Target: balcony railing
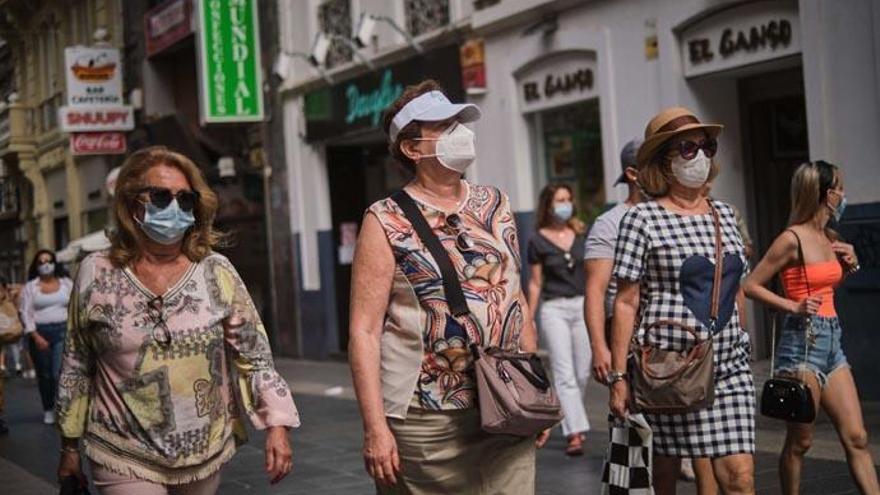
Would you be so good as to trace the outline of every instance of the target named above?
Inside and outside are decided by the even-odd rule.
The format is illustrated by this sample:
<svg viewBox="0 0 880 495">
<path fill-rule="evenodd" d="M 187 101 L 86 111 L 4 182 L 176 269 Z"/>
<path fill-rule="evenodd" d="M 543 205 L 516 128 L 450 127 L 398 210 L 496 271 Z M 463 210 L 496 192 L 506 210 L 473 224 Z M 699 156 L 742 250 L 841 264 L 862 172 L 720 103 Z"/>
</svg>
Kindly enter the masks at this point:
<svg viewBox="0 0 880 495">
<path fill-rule="evenodd" d="M 16 180 L 9 178 L 0 178 L 0 219 L 12 218 L 18 215 L 20 204 L 19 186 Z"/>
<path fill-rule="evenodd" d="M 8 146 L 9 142 L 11 126 L 10 123 L 10 113 L 9 106 L 5 103 L 0 103 L 0 149 L 4 149 Z"/>
</svg>

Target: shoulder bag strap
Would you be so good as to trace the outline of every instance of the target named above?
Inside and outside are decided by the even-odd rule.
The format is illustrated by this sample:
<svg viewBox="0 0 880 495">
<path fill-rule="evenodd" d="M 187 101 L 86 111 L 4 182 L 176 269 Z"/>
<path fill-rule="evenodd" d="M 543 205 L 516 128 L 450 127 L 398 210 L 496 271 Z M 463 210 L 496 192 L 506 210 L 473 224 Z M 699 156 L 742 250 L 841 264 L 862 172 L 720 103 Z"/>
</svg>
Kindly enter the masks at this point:
<svg viewBox="0 0 880 495">
<path fill-rule="evenodd" d="M 712 214 L 715 233 L 715 262 L 712 295 L 710 313 L 711 326 L 710 331 L 713 336 L 716 330 L 715 326 L 718 318 L 720 294 L 722 281 L 722 271 L 723 255 L 722 237 L 719 214 L 717 210 L 713 204 L 711 199 L 707 199 Z"/>
<path fill-rule="evenodd" d="M 391 199 L 397 203 L 432 256 L 439 267 L 443 280 L 443 286 L 446 299 L 452 314 L 458 317 L 468 315 L 470 312 L 457 274 L 446 250 L 429 225 L 413 199 L 407 192 L 401 189 L 391 195 Z"/>
<path fill-rule="evenodd" d="M 795 236 L 797 243 L 798 258 L 804 278 L 804 282 L 806 286 L 808 298 L 811 296 L 811 292 L 801 240 L 798 234 L 792 229 L 786 229 Z M 806 322 L 808 335 L 805 335 L 804 365 L 807 363 L 810 344 L 811 335 L 813 331 L 812 326 L 812 318 L 808 314 L 806 317 Z M 805 382 L 806 366 L 802 367 Z"/>
</svg>

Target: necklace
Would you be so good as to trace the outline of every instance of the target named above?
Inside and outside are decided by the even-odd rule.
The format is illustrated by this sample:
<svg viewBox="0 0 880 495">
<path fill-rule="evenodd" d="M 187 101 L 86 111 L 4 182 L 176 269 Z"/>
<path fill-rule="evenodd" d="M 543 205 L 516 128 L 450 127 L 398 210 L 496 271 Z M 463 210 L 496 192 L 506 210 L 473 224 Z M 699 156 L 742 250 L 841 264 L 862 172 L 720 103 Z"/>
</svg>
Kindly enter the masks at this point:
<svg viewBox="0 0 880 495">
<path fill-rule="evenodd" d="M 689 204 L 683 202 L 679 200 L 674 196 L 670 194 L 668 197 L 671 202 L 676 206 L 683 210 L 690 211 L 696 209 L 704 199 L 702 197 L 697 199 Z"/>
<path fill-rule="evenodd" d="M 410 187 L 421 196 L 426 197 L 429 201 L 437 203 L 437 206 L 441 206 L 441 209 L 448 209 L 450 204 L 452 204 L 452 209 L 458 209 L 464 200 L 461 196 L 463 191 L 459 190 L 455 198 L 451 198 L 438 195 L 429 189 L 415 182 L 413 182 Z"/>
</svg>

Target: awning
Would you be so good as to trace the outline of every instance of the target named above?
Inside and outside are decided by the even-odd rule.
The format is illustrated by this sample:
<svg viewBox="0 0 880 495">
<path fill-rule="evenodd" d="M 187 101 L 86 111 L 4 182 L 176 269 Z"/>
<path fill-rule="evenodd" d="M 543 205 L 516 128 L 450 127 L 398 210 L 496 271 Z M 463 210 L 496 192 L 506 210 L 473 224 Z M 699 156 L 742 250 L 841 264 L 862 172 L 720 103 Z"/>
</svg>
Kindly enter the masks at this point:
<svg viewBox="0 0 880 495">
<path fill-rule="evenodd" d="M 61 250 L 56 253 L 56 258 L 58 262 L 67 263 L 77 261 L 89 253 L 106 249 L 110 247 L 110 242 L 103 230 L 86 235 L 71 242 Z"/>
</svg>

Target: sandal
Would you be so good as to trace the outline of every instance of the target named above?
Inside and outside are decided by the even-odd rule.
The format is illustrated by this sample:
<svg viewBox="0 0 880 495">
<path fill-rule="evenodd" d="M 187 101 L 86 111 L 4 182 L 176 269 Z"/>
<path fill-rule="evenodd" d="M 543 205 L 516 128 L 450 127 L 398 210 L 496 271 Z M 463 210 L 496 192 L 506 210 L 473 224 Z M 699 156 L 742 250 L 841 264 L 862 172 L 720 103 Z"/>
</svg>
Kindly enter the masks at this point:
<svg viewBox="0 0 880 495">
<path fill-rule="evenodd" d="M 580 434 L 572 434 L 567 437 L 568 443 L 565 450 L 565 455 L 572 457 L 580 456 L 584 454 L 583 447 L 583 442 L 582 438 Z"/>
</svg>

